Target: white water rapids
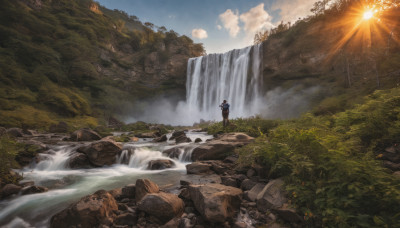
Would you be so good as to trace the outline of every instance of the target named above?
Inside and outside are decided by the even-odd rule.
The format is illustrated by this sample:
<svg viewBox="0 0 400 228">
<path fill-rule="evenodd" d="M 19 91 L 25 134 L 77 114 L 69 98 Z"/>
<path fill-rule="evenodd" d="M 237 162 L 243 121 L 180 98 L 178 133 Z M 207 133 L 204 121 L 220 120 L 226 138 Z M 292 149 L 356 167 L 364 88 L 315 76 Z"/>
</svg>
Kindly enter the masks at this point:
<svg viewBox="0 0 400 228">
<path fill-rule="evenodd" d="M 155 182 L 162 188 L 168 188 L 173 189 L 179 185 L 179 181 L 186 172 L 185 165 L 190 162 L 191 152 L 197 144 L 191 143 L 184 143 L 175 145 L 174 141 L 169 141 L 162 143 L 153 143 L 149 140 L 141 139 L 140 141 L 125 143 L 121 155 L 116 158 L 116 164 L 108 167 L 104 167 L 87 169 L 73 169 L 67 168 L 67 161 L 79 145 L 77 143 L 60 145 L 54 145 L 50 146 L 51 149 L 41 155 L 42 159 L 38 164 L 34 164 L 21 170 L 17 170 L 24 175 L 23 182 L 34 181 L 35 185 L 44 186 L 49 188 L 49 192 L 19 196 L 0 201 L 0 227 L 48 227 L 51 216 L 65 208 L 85 195 L 91 194 L 100 189 L 110 190 L 116 188 L 122 187 L 131 183 L 135 183 L 136 179 L 143 178 L 148 178 Z M 176 167 L 163 170 L 146 170 L 148 162 L 156 159 L 170 159 L 176 164 Z M 178 146 L 183 152 L 178 159 L 173 159 L 169 158 L 162 154 L 162 151 Z M 187 135 L 193 141 L 197 138 L 201 138 L 203 142 L 213 137 L 212 136 L 197 132 L 188 132 Z M 123 155 L 128 160 L 127 164 L 123 162 Z M 128 151 L 135 151 L 129 155 Z"/>
</svg>

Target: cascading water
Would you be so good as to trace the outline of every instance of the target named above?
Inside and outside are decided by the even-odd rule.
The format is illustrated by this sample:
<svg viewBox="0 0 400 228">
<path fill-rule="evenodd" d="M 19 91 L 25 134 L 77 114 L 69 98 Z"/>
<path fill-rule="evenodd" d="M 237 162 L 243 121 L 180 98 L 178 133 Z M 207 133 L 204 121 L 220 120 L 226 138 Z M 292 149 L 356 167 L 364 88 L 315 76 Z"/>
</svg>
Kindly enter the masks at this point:
<svg viewBox="0 0 400 228">
<path fill-rule="evenodd" d="M 246 117 L 258 114 L 259 110 L 258 103 L 262 96 L 262 85 L 263 83 L 261 71 L 262 57 L 262 46 L 260 44 L 240 49 L 236 49 L 223 54 L 212 54 L 196 58 L 189 59 L 187 70 L 186 99 L 187 111 L 191 114 L 191 118 L 214 120 L 222 118 L 217 110 L 219 105 L 226 99 L 231 106 L 230 111 L 230 118 L 242 117 Z"/>
</svg>

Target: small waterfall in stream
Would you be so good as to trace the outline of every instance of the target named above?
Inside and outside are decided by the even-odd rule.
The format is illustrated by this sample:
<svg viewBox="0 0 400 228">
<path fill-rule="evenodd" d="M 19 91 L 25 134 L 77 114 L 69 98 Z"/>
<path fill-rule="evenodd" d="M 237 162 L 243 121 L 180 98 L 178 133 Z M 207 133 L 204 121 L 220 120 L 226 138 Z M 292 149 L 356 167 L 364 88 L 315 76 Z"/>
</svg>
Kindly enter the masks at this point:
<svg viewBox="0 0 400 228">
<path fill-rule="evenodd" d="M 221 117 L 218 106 L 226 99 L 231 106 L 230 111 L 230 118 L 242 117 L 246 117 L 258 114 L 260 110 L 258 103 L 262 97 L 262 91 L 263 83 L 261 71 L 262 57 L 262 46 L 259 44 L 241 49 L 237 49 L 221 54 L 213 54 L 189 59 L 187 68 L 186 103 L 188 111 L 199 119 L 214 120 L 219 120 Z"/>
</svg>

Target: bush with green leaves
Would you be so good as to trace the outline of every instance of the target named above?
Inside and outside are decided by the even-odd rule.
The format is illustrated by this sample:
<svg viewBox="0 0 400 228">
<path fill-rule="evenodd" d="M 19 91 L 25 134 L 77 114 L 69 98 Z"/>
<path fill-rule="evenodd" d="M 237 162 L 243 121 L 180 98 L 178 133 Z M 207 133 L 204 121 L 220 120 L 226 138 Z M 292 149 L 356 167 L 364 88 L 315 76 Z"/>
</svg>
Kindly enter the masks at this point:
<svg viewBox="0 0 400 228">
<path fill-rule="evenodd" d="M 8 136 L 6 135 L 0 136 L 0 187 L 10 183 L 16 184 L 20 179 L 19 177 L 10 174 L 10 170 L 13 168 L 18 168 L 19 166 L 17 162 L 15 160 L 15 156 L 19 153 L 17 152 L 23 148 L 22 144 L 17 143 L 17 142 Z"/>
</svg>

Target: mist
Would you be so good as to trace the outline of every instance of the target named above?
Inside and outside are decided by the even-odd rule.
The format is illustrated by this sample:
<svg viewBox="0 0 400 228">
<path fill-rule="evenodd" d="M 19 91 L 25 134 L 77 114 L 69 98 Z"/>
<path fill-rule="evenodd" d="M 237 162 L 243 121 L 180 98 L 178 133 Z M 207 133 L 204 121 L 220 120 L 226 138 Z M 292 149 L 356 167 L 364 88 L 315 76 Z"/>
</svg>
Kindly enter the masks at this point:
<svg viewBox="0 0 400 228">
<path fill-rule="evenodd" d="M 244 117 L 260 116 L 267 119 L 285 119 L 298 117 L 303 113 L 309 111 L 312 106 L 312 101 L 315 100 L 320 91 L 320 86 L 305 88 L 301 86 L 296 86 L 289 89 L 285 89 L 278 87 L 272 90 L 266 92 L 264 96 L 250 102 L 245 110 L 239 110 L 235 111 L 235 107 L 230 107 L 230 119 Z M 214 113 L 204 112 L 198 108 L 194 108 L 183 101 L 176 102 L 176 100 L 172 100 L 165 98 L 160 98 L 155 100 L 146 102 L 138 102 L 133 105 L 140 108 L 140 110 L 123 119 L 126 123 L 130 123 L 138 121 L 143 121 L 149 123 L 155 123 L 166 124 L 176 126 L 190 126 L 203 120 L 208 121 L 222 121 L 221 109 L 216 105 Z"/>
</svg>

